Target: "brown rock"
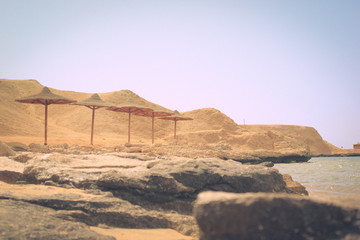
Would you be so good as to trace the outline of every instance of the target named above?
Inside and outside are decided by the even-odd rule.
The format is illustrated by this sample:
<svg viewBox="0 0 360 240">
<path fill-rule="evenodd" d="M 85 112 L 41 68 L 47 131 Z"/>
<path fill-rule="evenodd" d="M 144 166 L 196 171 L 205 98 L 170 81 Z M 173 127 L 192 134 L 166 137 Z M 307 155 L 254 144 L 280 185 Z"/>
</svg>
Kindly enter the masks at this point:
<svg viewBox="0 0 360 240">
<path fill-rule="evenodd" d="M 264 239 L 270 240 L 287 239 L 360 239 L 360 222 L 359 205 L 345 206 L 324 202 L 306 197 L 302 197 L 290 194 L 279 194 L 253 193 L 239 194 L 219 192 L 205 192 L 198 195 L 194 210 L 195 217 L 199 226 L 200 234 L 200 240 L 213 240 Z"/>
<path fill-rule="evenodd" d="M 0 156 L 15 156 L 16 154 L 6 143 L 2 142 L 0 142 Z"/>
<path fill-rule="evenodd" d="M 10 148 L 11 146 L 12 150 L 17 151 L 29 151 L 29 147 L 25 144 L 18 142 L 8 142 L 6 143 Z"/>
<path fill-rule="evenodd" d="M 32 142 L 29 146 L 31 152 L 39 152 L 44 153 L 49 152 L 48 148 L 40 144 L 33 143 Z"/>
<path fill-rule="evenodd" d="M 56 211 L 52 209 L 31 204 L 19 201 L 7 200 L 0 200 L 0 207 L 1 211 L 0 226 L 1 239 L 47 239 L 60 240 L 67 239 L 78 240 L 82 239 L 105 240 L 113 240 L 114 238 L 107 236 L 101 235 L 90 230 L 89 227 L 82 223 L 77 223 L 73 221 L 67 221 L 56 217 Z"/>
<path fill-rule="evenodd" d="M 286 185 L 289 189 L 295 193 L 302 195 L 309 195 L 305 187 L 298 182 L 294 181 L 293 181 L 292 177 L 288 174 L 283 174 L 283 179 L 286 184 Z"/>
<path fill-rule="evenodd" d="M 131 147 L 127 148 L 126 152 L 131 153 L 141 153 L 142 151 L 143 150 L 139 147 Z"/>
</svg>

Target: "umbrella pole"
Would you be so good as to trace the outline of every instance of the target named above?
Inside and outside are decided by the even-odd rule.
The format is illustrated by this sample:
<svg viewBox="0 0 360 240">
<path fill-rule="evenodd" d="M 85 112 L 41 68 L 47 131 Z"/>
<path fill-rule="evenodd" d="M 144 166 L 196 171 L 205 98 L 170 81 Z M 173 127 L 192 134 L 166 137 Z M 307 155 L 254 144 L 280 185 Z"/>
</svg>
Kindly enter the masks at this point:
<svg viewBox="0 0 360 240">
<path fill-rule="evenodd" d="M 154 113 L 152 113 L 152 144 L 154 144 Z"/>
<path fill-rule="evenodd" d="M 130 128 L 131 116 L 131 112 L 129 112 L 128 128 L 128 142 L 130 145 Z"/>
<path fill-rule="evenodd" d="M 45 138 L 44 145 L 47 145 L 47 121 L 48 107 L 47 100 L 45 103 Z"/>
<path fill-rule="evenodd" d="M 95 107 L 92 107 L 92 120 L 91 135 L 91 145 L 93 145 L 93 138 L 94 124 L 95 111 Z"/>
<path fill-rule="evenodd" d="M 174 124 L 174 139 L 176 139 L 176 126 L 177 122 L 175 119 Z"/>
</svg>

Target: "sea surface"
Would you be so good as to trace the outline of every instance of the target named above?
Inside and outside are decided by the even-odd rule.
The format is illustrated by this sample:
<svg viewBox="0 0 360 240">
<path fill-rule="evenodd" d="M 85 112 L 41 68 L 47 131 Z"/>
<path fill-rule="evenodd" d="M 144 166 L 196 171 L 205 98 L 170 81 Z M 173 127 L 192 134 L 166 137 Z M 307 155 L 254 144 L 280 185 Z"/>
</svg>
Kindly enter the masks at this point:
<svg viewBox="0 0 360 240">
<path fill-rule="evenodd" d="M 303 163 L 275 164 L 274 167 L 284 174 L 286 173 L 291 175 L 294 181 L 298 181 L 305 186 L 310 195 L 315 194 L 349 195 L 360 195 L 360 157 L 320 157 L 318 158 L 312 158 L 307 162 Z"/>
</svg>

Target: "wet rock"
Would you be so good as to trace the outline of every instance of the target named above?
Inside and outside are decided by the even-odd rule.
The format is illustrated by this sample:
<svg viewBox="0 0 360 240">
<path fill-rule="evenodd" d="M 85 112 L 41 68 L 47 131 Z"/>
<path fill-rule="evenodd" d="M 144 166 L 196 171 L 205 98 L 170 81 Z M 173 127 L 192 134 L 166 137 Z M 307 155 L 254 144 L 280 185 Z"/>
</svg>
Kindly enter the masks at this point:
<svg viewBox="0 0 360 240">
<path fill-rule="evenodd" d="M 297 155 L 293 154 L 295 155 L 286 155 L 276 156 L 262 157 L 260 158 L 264 161 L 269 161 L 275 163 L 291 163 L 306 162 L 310 160 L 311 158 L 311 156 L 309 155 Z"/>
<path fill-rule="evenodd" d="M 12 150 L 10 146 L 9 146 L 5 143 L 0 141 L 0 156 L 14 156 L 16 155 L 15 151 Z"/>
<path fill-rule="evenodd" d="M 90 230 L 89 227 L 84 224 L 71 221 L 67 221 L 56 217 L 56 212 L 55 210 L 20 201 L 6 200 L 1 199 L 0 202 L 1 215 L 0 220 L 0 239 L 50 239 L 57 240 L 70 239 L 74 240 L 79 239 L 108 240 L 114 239 L 112 237 L 101 235 Z"/>
<path fill-rule="evenodd" d="M 219 192 L 204 192 L 199 195 L 194 208 L 194 214 L 200 230 L 200 240 L 213 240 L 222 239 L 226 240 L 249 239 L 267 239 L 271 240 L 286 239 L 360 239 L 360 216 L 358 199 L 354 200 L 357 204 L 343 206 L 338 204 L 320 201 L 306 197 L 302 197 L 289 194 L 277 194 L 255 193 L 238 194 Z"/>
<path fill-rule="evenodd" d="M 264 162 L 281 163 L 289 163 L 302 162 L 306 162 L 310 160 L 312 156 L 300 154 L 291 154 L 289 155 L 269 156 L 265 156 L 259 155 L 261 156 L 256 156 L 238 155 L 240 156 L 234 155 L 236 156 L 230 155 L 224 155 L 220 157 L 225 160 L 230 159 L 240 162 L 244 164 L 259 164 Z"/>
</svg>

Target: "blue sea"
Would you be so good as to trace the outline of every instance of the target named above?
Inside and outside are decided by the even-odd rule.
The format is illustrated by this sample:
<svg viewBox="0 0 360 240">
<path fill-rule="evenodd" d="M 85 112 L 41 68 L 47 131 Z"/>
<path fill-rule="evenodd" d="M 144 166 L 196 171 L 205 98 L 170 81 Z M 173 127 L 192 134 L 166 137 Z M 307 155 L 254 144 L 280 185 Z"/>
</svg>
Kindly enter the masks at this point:
<svg viewBox="0 0 360 240">
<path fill-rule="evenodd" d="M 360 157 L 318 157 L 316 158 L 312 158 L 307 162 L 303 163 L 275 164 L 274 167 L 284 174 L 285 173 L 290 174 L 294 180 L 305 186 L 310 195 L 315 194 L 352 195 L 360 195 Z"/>
</svg>

